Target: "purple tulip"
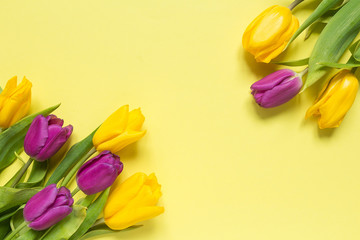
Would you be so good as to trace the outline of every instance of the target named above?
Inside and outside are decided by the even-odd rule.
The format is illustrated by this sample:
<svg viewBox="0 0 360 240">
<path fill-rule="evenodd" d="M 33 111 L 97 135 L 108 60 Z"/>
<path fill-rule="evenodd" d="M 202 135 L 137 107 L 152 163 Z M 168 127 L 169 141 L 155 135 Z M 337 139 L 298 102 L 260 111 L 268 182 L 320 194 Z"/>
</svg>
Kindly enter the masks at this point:
<svg viewBox="0 0 360 240">
<path fill-rule="evenodd" d="M 100 153 L 100 154 L 86 162 L 86 163 L 82 165 L 77 173 L 77 177 L 76 178 L 78 186 L 85 194 L 90 195 L 100 192 L 111 186 L 117 177 L 123 170 L 123 164 L 120 160 L 120 157 L 114 154 L 109 151 L 104 151 Z"/>
<path fill-rule="evenodd" d="M 295 72 L 289 69 L 283 69 L 275 72 L 267 76 L 256 82 L 251 86 L 252 94 L 254 97 L 256 102 L 262 107 L 266 108 L 270 108 L 278 106 L 287 102 L 291 99 L 298 94 L 302 86 L 302 81 L 300 76 Z"/>
<path fill-rule="evenodd" d="M 64 218 L 72 212 L 72 205 L 74 201 L 69 190 L 65 187 L 62 187 L 59 189 L 56 188 L 56 184 L 51 184 L 33 196 L 26 204 L 23 211 L 23 216 L 26 221 L 30 222 L 29 227 L 33 229 L 38 231 L 46 229 L 54 225 Z"/>
<path fill-rule="evenodd" d="M 25 137 L 24 144 L 24 149 L 27 154 L 31 157 L 39 161 L 44 161 L 48 159 L 54 155 L 65 143 L 70 136 L 73 130 L 73 126 L 69 125 L 63 128 L 63 120 L 58 118 L 54 115 L 50 115 L 46 117 L 39 115 L 32 122 L 28 131 Z"/>
</svg>

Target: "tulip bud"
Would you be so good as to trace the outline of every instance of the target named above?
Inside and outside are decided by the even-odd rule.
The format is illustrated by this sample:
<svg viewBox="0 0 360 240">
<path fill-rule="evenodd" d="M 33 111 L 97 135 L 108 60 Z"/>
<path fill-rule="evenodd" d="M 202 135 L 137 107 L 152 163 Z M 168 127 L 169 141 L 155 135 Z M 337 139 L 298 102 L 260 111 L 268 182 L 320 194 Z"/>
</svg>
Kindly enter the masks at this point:
<svg viewBox="0 0 360 240">
<path fill-rule="evenodd" d="M 101 151 L 108 150 L 114 153 L 119 151 L 126 146 L 138 140 L 144 136 L 147 130 L 141 131 L 142 125 L 145 119 L 140 110 L 141 109 L 135 109 L 129 112 L 129 105 L 124 105 L 107 118 L 105 122 L 101 125 L 94 135 L 93 139 L 93 143 L 97 151 Z"/>
<path fill-rule="evenodd" d="M 56 184 L 51 184 L 33 196 L 26 204 L 24 208 L 23 214 L 26 221 L 30 222 L 29 227 L 33 229 L 38 231 L 46 229 L 54 225 L 64 218 L 72 212 L 72 205 L 74 201 L 69 190 L 65 187 L 62 187 L 59 189 L 56 188 Z"/>
<path fill-rule="evenodd" d="M 14 124 L 26 115 L 29 110 L 31 102 L 31 89 L 32 85 L 31 82 L 24 77 L 21 83 L 17 87 L 17 77 L 12 77 L 7 83 L 4 89 L 0 94 L 0 128 L 8 128 Z"/>
<path fill-rule="evenodd" d="M 158 201 L 161 196 L 161 186 L 157 181 L 155 174 L 151 174 L 148 176 L 143 173 L 136 173 L 121 184 L 114 184 L 111 189 L 109 196 L 104 208 L 104 219 L 107 226 L 112 229 L 117 230 L 121 230 L 129 227 L 137 223 L 154 217 L 164 212 L 164 208 L 162 207 L 156 206 Z"/>
<path fill-rule="evenodd" d="M 24 144 L 24 150 L 30 157 L 39 161 L 44 161 L 48 159 L 54 155 L 65 143 L 72 133 L 73 128 L 70 124 L 62 129 L 63 120 L 58 118 L 54 115 L 50 115 L 46 117 L 39 115 L 32 122 L 28 131 L 25 137 Z"/>
<path fill-rule="evenodd" d="M 78 186 L 85 194 L 90 195 L 100 192 L 111 186 L 117 177 L 123 170 L 123 164 L 120 160 L 120 157 L 114 154 L 109 151 L 103 151 L 97 156 L 91 159 L 81 166 L 77 174 L 76 178 Z"/>
<path fill-rule="evenodd" d="M 256 82 L 251 86 L 252 94 L 256 102 L 262 107 L 266 108 L 270 108 L 278 106 L 287 102 L 291 99 L 298 94 L 302 86 L 302 81 L 300 75 L 293 71 L 288 69 L 283 69 L 275 72 L 267 76 Z"/>
<path fill-rule="evenodd" d="M 297 18 L 293 16 L 290 9 L 282 6 L 272 6 L 261 13 L 259 16 L 254 19 L 246 29 L 243 35 L 243 41 L 242 41 L 244 49 L 255 56 L 256 61 L 261 62 L 268 63 L 282 52 L 293 35 L 299 27 L 299 22 Z"/>
<path fill-rule="evenodd" d="M 318 117 L 318 125 L 320 129 L 329 128 L 334 128 L 339 127 L 341 123 L 346 114 L 351 107 L 355 99 L 359 86 L 358 80 L 355 75 L 348 70 L 342 70 L 331 79 L 325 86 L 322 90 L 314 104 L 314 105 L 309 108 L 306 114 L 305 118 L 309 118 L 310 116 L 314 116 Z"/>
</svg>

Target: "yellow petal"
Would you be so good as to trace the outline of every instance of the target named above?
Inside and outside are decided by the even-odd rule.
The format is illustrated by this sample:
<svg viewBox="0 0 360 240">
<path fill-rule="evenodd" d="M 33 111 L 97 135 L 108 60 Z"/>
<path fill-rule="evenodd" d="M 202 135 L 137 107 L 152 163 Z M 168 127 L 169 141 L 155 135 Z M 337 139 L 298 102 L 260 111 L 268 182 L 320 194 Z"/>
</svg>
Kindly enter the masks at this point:
<svg viewBox="0 0 360 240">
<path fill-rule="evenodd" d="M 0 94 L 0 112 L 3 107 L 7 98 L 15 91 L 17 84 L 17 76 L 13 76 L 10 80 L 9 79 L 5 87 L 1 93 Z"/>
<path fill-rule="evenodd" d="M 135 198 L 138 193 L 144 184 L 147 178 L 146 174 L 140 172 L 130 176 L 127 180 L 120 184 L 116 184 L 112 186 L 109 196 L 104 208 L 104 217 L 108 218 L 115 214 L 115 213 L 120 211 L 134 198 Z"/>
<path fill-rule="evenodd" d="M 115 230 L 121 230 L 129 227 L 138 223 L 155 217 L 159 215 L 164 212 L 164 208 L 162 207 L 155 206 L 152 206 L 148 207 L 143 207 L 136 209 L 124 209 L 124 211 L 119 212 L 109 218 L 105 218 L 105 222 L 108 227 Z"/>
<path fill-rule="evenodd" d="M 126 128 L 128 122 L 129 112 L 129 107 L 128 105 L 124 105 L 108 117 L 96 132 L 93 138 L 93 143 L 97 149 L 97 146 L 104 142 L 114 138 L 123 133 Z M 111 149 L 106 149 L 109 150 Z"/>
<path fill-rule="evenodd" d="M 291 11 L 287 8 L 282 6 L 272 6 L 264 11 L 256 18 L 253 21 L 246 29 L 243 35 L 243 46 L 245 50 L 254 55 L 256 60 L 260 62 L 269 62 L 283 51 L 292 36 L 299 27 L 299 23 L 296 17 L 292 15 Z"/>
<path fill-rule="evenodd" d="M 355 99 L 358 90 L 359 84 L 357 79 L 354 74 L 347 70 L 343 70 L 331 79 L 327 86 L 325 86 L 315 104 L 311 107 L 309 109 L 306 114 L 306 117 L 312 116 L 319 116 L 318 123 L 320 129 L 329 128 L 333 128 L 338 127 L 341 123 L 346 114 L 351 107 Z"/>
<path fill-rule="evenodd" d="M 12 78 L 8 83 L 5 88 L 7 88 L 6 97 L 2 99 L 2 107 L 0 111 L 0 126 L 3 128 L 7 128 L 14 124 L 26 115 L 30 107 L 31 101 L 31 89 L 32 85 L 31 82 L 24 77 L 23 81 L 14 89 L 14 81 L 16 85 L 16 79 Z"/>
<path fill-rule="evenodd" d="M 118 152 L 126 146 L 137 141 L 142 138 L 145 134 L 147 130 L 138 132 L 127 130 L 126 131 L 114 138 L 110 140 L 103 142 L 96 146 L 95 144 L 97 150 L 100 151 L 108 150 L 114 153 Z"/>
<path fill-rule="evenodd" d="M 141 128 L 144 122 L 145 118 L 141 112 L 140 108 L 136 109 L 135 109 L 131 111 L 130 110 L 129 116 L 127 128 L 128 129 L 135 131 L 140 131 Z"/>
</svg>

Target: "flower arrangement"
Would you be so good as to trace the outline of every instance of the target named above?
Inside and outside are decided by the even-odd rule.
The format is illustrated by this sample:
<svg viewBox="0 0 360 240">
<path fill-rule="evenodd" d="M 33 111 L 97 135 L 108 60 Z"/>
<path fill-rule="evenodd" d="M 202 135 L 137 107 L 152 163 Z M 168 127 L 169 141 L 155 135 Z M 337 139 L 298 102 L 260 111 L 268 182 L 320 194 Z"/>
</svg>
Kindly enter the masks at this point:
<svg viewBox="0 0 360 240">
<path fill-rule="evenodd" d="M 252 94 L 259 106 L 266 108 L 276 107 L 289 101 L 297 95 L 318 82 L 323 84 L 324 86 L 314 104 L 307 111 L 306 118 L 313 116 L 318 118 L 318 125 L 320 129 L 338 127 L 353 104 L 359 87 L 356 70 L 360 65 L 360 41 L 355 40 L 360 31 L 360 5 L 358 0 L 322 0 L 307 19 L 299 27 L 299 22 L 291 11 L 304 0 L 296 0 L 287 7 L 273 6 L 268 8 L 252 21 L 243 34 L 243 48 L 254 56 L 257 62 L 272 63 L 288 66 L 306 66 L 302 72 L 298 73 L 288 69 L 283 69 L 273 73 L 256 82 L 251 86 Z M 301 60 L 282 62 L 273 60 L 287 49 L 290 44 L 307 28 L 306 39 L 316 27 L 321 32 L 309 57 Z M 339 63 L 340 58 L 344 55 L 348 50 L 351 55 L 346 63 Z M 328 78 L 329 69 L 341 69 L 335 76 Z"/>
<path fill-rule="evenodd" d="M 141 130 L 145 118 L 142 114 L 140 109 L 129 111 L 129 106 L 125 105 L 121 107 L 111 115 L 96 129 L 85 138 L 71 147 L 53 173 L 48 172 L 48 162 L 70 138 L 73 132 L 72 125 L 63 126 L 65 121 L 52 114 L 60 105 L 51 107 L 32 115 L 26 116 L 31 102 L 31 82 L 25 78 L 17 87 L 16 77 L 9 80 L 2 92 L 0 87 L 0 148 L 0 173 L 17 159 L 22 160 L 19 154 L 23 149 L 29 158 L 12 178 L 5 185 L 0 187 L 0 238 L 5 240 L 26 239 L 30 240 L 45 239 L 84 239 L 98 235 L 138 227 L 137 223 L 150 219 L 164 212 L 164 207 L 157 206 L 161 193 L 161 187 L 154 173 L 147 175 L 140 171 L 121 183 L 118 177 L 124 170 L 124 165 L 120 160 L 119 151 L 128 145 L 137 141 L 145 135 L 146 130 Z M 77 187 L 70 192 L 69 185 L 70 181 L 76 177 Z M 74 197 L 80 190 L 87 196 L 76 201 Z M 29 177 L 25 179 L 25 174 L 32 163 Z M 99 218 L 103 212 L 103 217 Z"/>
</svg>

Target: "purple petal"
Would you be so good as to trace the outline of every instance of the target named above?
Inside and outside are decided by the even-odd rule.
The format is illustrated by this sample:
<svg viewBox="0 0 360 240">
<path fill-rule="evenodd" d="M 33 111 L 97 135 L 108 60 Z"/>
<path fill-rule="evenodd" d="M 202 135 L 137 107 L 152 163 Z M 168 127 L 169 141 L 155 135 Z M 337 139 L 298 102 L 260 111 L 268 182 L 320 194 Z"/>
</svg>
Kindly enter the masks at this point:
<svg viewBox="0 0 360 240">
<path fill-rule="evenodd" d="M 67 201 L 66 205 L 67 204 L 69 206 L 70 206 L 74 203 L 74 199 L 72 198 L 71 193 L 69 189 L 65 187 L 61 187 L 59 190 L 58 196 L 62 196 L 66 197 Z"/>
<path fill-rule="evenodd" d="M 56 189 L 56 184 L 51 184 L 33 196 L 26 204 L 24 208 L 23 214 L 26 221 L 32 221 L 44 213 L 49 206 L 52 205 L 56 198 L 58 191 L 57 187 Z"/>
<path fill-rule="evenodd" d="M 64 144 L 70 136 L 72 132 L 72 126 L 70 125 L 66 127 L 61 129 L 61 131 L 51 139 L 49 137 L 49 140 L 36 157 L 37 160 L 45 160 L 53 156 Z"/>
<path fill-rule="evenodd" d="M 262 91 L 270 90 L 271 89 L 278 85 L 283 81 L 288 78 L 296 75 L 297 74 L 293 71 L 289 69 L 283 69 L 272 73 L 263 78 L 256 82 L 251 86 L 251 90 Z"/>
<path fill-rule="evenodd" d="M 52 226 L 60 221 L 72 212 L 72 208 L 68 206 L 59 206 L 61 207 L 57 207 L 50 209 L 41 216 L 34 221 L 29 224 L 29 227 L 33 229 L 38 231 L 46 229 Z"/>
<path fill-rule="evenodd" d="M 42 115 L 38 115 L 32 122 L 27 133 L 25 137 L 24 144 L 24 149 L 25 151 L 29 156 L 34 157 L 39 153 L 44 146 L 48 138 L 48 123 L 45 118 Z"/>
<path fill-rule="evenodd" d="M 113 165 L 105 163 L 101 163 L 99 164 L 95 164 L 90 166 L 86 168 L 86 170 L 82 172 L 82 174 L 77 175 L 77 183 L 79 187 L 85 194 L 90 195 L 97 193 L 104 190 L 108 187 L 112 185 L 119 173 L 117 169 Z"/>
<path fill-rule="evenodd" d="M 77 173 L 77 175 L 81 175 L 83 171 L 89 167 L 90 166 L 94 164 L 106 155 L 111 153 L 110 151 L 106 150 L 107 151 L 103 151 L 98 155 L 89 160 L 82 165 L 79 169 Z"/>
<path fill-rule="evenodd" d="M 64 121 L 62 119 L 55 117 L 57 116 L 52 114 L 48 116 L 47 116 L 46 120 L 47 119 L 49 125 L 54 125 L 54 124 L 59 126 L 63 126 Z"/>
<path fill-rule="evenodd" d="M 262 97 L 260 105 L 265 108 L 269 108 L 278 106 L 289 101 L 290 100 L 298 94 L 302 86 L 302 82 L 300 78 L 298 77 L 297 77 L 293 79 L 275 87 L 271 90 L 265 92 Z"/>
<path fill-rule="evenodd" d="M 54 124 L 53 125 L 49 125 L 48 128 L 48 138 L 45 144 L 45 145 L 49 143 L 48 142 L 52 139 L 57 135 L 59 134 L 59 133 L 62 129 L 62 127 L 58 125 Z"/>
</svg>

